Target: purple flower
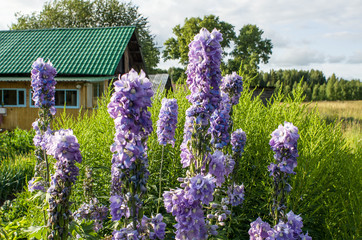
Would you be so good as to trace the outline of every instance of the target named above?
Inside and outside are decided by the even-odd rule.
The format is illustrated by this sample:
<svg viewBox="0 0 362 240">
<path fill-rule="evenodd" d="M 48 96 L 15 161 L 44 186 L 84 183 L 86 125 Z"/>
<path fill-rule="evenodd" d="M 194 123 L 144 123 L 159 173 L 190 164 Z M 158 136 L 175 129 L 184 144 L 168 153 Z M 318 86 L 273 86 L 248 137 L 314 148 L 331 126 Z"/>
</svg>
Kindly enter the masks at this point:
<svg viewBox="0 0 362 240">
<path fill-rule="evenodd" d="M 189 45 L 189 62 L 186 73 L 187 73 L 187 83 L 192 93 L 187 98 L 196 108 L 194 112 L 198 114 L 203 113 L 206 115 L 210 116 L 217 107 L 221 99 L 220 94 L 219 86 L 221 82 L 221 74 L 220 70 L 221 56 L 221 47 L 220 43 L 222 40 L 222 35 L 218 30 L 214 30 L 210 33 L 206 28 L 201 28 L 200 33 L 195 36 L 193 41 Z"/>
<path fill-rule="evenodd" d="M 294 239 L 293 234 L 293 230 L 289 225 L 284 223 L 285 222 L 280 221 L 277 225 L 274 226 L 274 228 L 269 230 L 268 233 L 269 237 L 265 238 L 268 240 L 289 240 Z"/>
<path fill-rule="evenodd" d="M 161 214 L 157 214 L 156 216 L 151 219 L 151 224 L 154 231 L 150 233 L 150 239 L 164 239 L 165 235 L 166 224 L 163 221 L 163 217 Z"/>
<path fill-rule="evenodd" d="M 42 179 L 38 177 L 33 177 L 28 183 L 28 189 L 31 193 L 32 192 L 36 190 L 39 190 L 45 192 L 44 181 L 42 181 Z"/>
<path fill-rule="evenodd" d="M 190 183 L 189 188 L 190 188 L 187 193 L 188 198 L 192 200 L 200 200 L 203 204 L 208 205 L 211 200 L 212 202 L 213 198 L 213 194 L 215 186 L 214 181 L 211 175 L 209 174 L 205 176 L 199 174 L 194 177 L 190 179 Z"/>
<path fill-rule="evenodd" d="M 77 211 L 73 213 L 73 215 L 75 219 L 79 219 L 94 220 L 94 225 L 93 229 L 97 232 L 98 231 L 103 227 L 102 223 L 106 218 L 108 214 L 108 208 L 104 206 L 99 206 L 99 203 L 97 198 L 92 198 L 89 203 L 85 203 L 81 205 L 81 206 Z"/>
<path fill-rule="evenodd" d="M 56 70 L 49 61 L 46 64 L 42 58 L 38 58 L 33 64 L 31 73 L 32 77 L 31 85 L 33 89 L 33 96 L 32 98 L 36 107 L 47 109 L 49 112 L 47 113 L 54 116 L 56 111 L 54 107 L 55 103 L 55 88 L 56 82 L 54 78 L 57 73 Z"/>
<path fill-rule="evenodd" d="M 241 129 L 237 129 L 237 130 L 233 132 L 231 136 L 231 140 L 232 150 L 237 153 L 241 153 L 244 152 L 244 148 L 246 141 L 246 136 L 245 132 Z"/>
<path fill-rule="evenodd" d="M 271 135 L 272 137 L 269 143 L 272 149 L 275 153 L 274 157 L 276 161 L 276 164 L 272 163 L 268 168 L 271 176 L 275 176 L 275 174 L 279 174 L 279 172 L 283 172 L 289 174 L 295 174 L 294 169 L 297 165 L 296 157 L 298 157 L 297 146 L 297 141 L 299 137 L 298 128 L 291 123 L 285 121 L 284 126 L 280 124 L 278 128 Z"/>
<path fill-rule="evenodd" d="M 114 195 L 110 197 L 110 202 L 111 202 L 110 206 L 110 210 L 112 217 L 112 221 L 117 221 L 121 219 L 122 217 L 123 216 L 127 218 L 130 216 L 130 212 L 128 207 L 125 203 L 123 198 L 121 196 L 117 195 Z"/>
<path fill-rule="evenodd" d="M 305 234 L 300 234 L 299 238 L 300 236 L 300 240 L 312 240 L 312 236 L 311 238 L 308 234 L 308 232 Z"/>
<path fill-rule="evenodd" d="M 250 225 L 251 227 L 248 232 L 250 236 L 250 240 L 262 240 L 268 237 L 269 237 L 269 235 L 268 233 L 271 229 L 269 224 L 265 222 L 262 221 L 260 217 L 258 217 L 256 221 L 252 222 Z"/>
<path fill-rule="evenodd" d="M 163 100 L 162 98 L 162 104 L 159 115 L 159 119 L 157 122 L 157 130 L 158 140 L 160 144 L 165 146 L 168 143 L 172 144 L 173 147 L 175 143 L 175 138 L 174 138 L 176 126 L 177 124 L 178 108 L 177 101 L 176 99 L 168 99 L 164 98 Z"/>
<path fill-rule="evenodd" d="M 68 226 L 70 219 L 71 213 L 69 208 L 71 204 L 69 201 L 72 186 L 75 182 L 79 174 L 79 170 L 75 163 L 76 162 L 81 162 L 82 160 L 77 139 L 73 134 L 72 129 L 66 130 L 61 129 L 61 130 L 55 132 L 46 146 L 48 154 L 52 155 L 56 159 L 55 168 L 55 172 L 51 177 L 51 183 L 49 188 L 47 191 L 49 194 L 49 213 L 48 224 L 51 230 L 48 238 L 53 240 L 55 235 L 59 235 L 62 239 L 68 236 Z"/>
<path fill-rule="evenodd" d="M 182 143 L 180 146 L 181 152 L 181 163 L 183 164 L 183 168 L 185 168 L 189 166 L 194 160 L 194 157 L 192 153 L 190 148 L 191 140 L 194 129 L 194 119 L 195 118 L 186 116 L 186 118 L 184 128 L 183 142 Z"/>
<path fill-rule="evenodd" d="M 230 113 L 231 107 L 230 100 L 227 94 L 223 94 L 222 96 L 222 100 L 219 105 L 217 109 L 215 110 L 211 116 L 210 121 L 210 128 L 208 129 L 208 133 L 211 134 L 211 144 L 213 144 L 216 149 L 220 149 L 227 145 L 230 141 L 229 127 L 230 117 Z"/>
<path fill-rule="evenodd" d="M 298 215 L 296 215 L 292 212 L 294 211 L 290 211 L 290 212 L 286 214 L 288 221 L 287 223 L 293 231 L 293 235 L 296 240 L 301 233 L 302 233 L 302 229 L 301 229 L 303 226 L 302 218 Z"/>
<path fill-rule="evenodd" d="M 234 186 L 229 186 L 228 188 L 228 192 L 229 202 L 230 202 L 232 206 L 237 206 L 242 204 L 244 200 L 245 191 L 244 189 L 244 185 L 236 185 L 234 182 Z"/>
<path fill-rule="evenodd" d="M 235 72 L 231 73 L 233 74 L 227 75 L 222 79 L 221 87 L 220 85 L 220 87 L 221 91 L 228 94 L 231 99 L 231 103 L 232 105 L 236 105 L 239 103 L 239 99 L 242 91 L 243 91 L 243 84 L 242 77 L 241 77 Z"/>
<path fill-rule="evenodd" d="M 215 176 L 216 181 L 216 186 L 220 187 L 225 181 L 226 170 L 225 167 L 225 157 L 223 153 L 221 151 L 217 150 L 210 156 L 211 160 L 209 164 L 209 173 Z"/>
</svg>

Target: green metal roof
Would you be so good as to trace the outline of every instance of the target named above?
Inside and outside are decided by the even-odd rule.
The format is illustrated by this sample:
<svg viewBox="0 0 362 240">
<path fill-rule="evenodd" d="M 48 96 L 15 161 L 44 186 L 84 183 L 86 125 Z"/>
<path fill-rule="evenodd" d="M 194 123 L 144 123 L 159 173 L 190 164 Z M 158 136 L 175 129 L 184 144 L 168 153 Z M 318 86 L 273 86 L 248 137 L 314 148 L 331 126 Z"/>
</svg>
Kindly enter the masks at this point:
<svg viewBox="0 0 362 240">
<path fill-rule="evenodd" d="M 57 29 L 23 30 L 0 31 L 0 74 L 30 74 L 32 63 L 38 58 L 44 58 L 45 61 L 50 60 L 57 70 L 58 74 L 81 75 L 114 75 L 118 64 L 135 29 L 132 25 L 125 27 L 93 28 Z"/>
<path fill-rule="evenodd" d="M 64 81 L 77 82 L 96 82 L 113 79 L 118 79 L 118 76 L 107 76 L 91 77 L 87 76 L 83 77 L 57 77 L 56 75 L 55 80 L 58 82 Z M 0 77 L 0 82 L 8 82 L 27 81 L 31 81 L 31 77 Z"/>
</svg>

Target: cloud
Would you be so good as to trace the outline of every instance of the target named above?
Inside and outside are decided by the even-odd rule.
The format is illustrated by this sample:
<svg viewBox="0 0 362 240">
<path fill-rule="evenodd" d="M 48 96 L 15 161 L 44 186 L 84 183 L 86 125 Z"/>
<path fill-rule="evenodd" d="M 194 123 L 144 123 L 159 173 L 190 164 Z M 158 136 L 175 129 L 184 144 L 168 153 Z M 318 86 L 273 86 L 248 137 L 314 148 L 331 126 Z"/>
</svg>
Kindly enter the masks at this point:
<svg viewBox="0 0 362 240">
<path fill-rule="evenodd" d="M 347 63 L 354 64 L 358 64 L 362 63 L 362 51 L 360 50 L 359 50 L 355 52 L 348 58 Z"/>
<path fill-rule="evenodd" d="M 316 50 L 311 49 L 306 47 L 292 47 L 280 52 L 277 52 L 275 57 L 271 59 L 271 63 L 273 64 L 277 64 L 279 65 L 288 67 L 289 66 L 308 66 L 312 64 L 318 63 L 322 63 L 326 62 L 326 58 L 324 54 Z"/>
<path fill-rule="evenodd" d="M 345 61 L 346 57 L 347 56 L 340 55 L 338 56 L 328 56 L 327 58 L 329 63 L 341 63 Z"/>
</svg>

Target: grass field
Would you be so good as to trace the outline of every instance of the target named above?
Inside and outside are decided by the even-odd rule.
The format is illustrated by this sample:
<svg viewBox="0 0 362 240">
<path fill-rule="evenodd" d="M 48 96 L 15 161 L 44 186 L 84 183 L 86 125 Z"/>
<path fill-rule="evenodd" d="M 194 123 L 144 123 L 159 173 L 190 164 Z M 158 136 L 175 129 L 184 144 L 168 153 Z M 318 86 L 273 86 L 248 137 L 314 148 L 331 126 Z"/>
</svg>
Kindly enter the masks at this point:
<svg viewBox="0 0 362 240">
<path fill-rule="evenodd" d="M 325 101 L 313 102 L 308 105 L 310 109 L 311 108 L 317 107 L 320 114 L 326 121 L 331 122 L 336 121 L 341 124 L 344 136 L 348 144 L 353 148 L 357 150 L 357 148 L 362 148 L 362 131 L 361 127 L 362 117 L 362 100 L 359 101 Z"/>
</svg>

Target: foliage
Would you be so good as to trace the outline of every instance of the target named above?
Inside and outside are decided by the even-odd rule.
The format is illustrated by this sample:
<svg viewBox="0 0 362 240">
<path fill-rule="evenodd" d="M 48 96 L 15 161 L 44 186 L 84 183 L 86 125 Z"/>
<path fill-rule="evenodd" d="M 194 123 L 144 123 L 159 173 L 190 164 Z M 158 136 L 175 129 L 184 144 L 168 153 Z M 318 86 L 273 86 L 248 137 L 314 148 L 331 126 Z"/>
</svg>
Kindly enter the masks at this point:
<svg viewBox="0 0 362 240">
<path fill-rule="evenodd" d="M 268 63 L 270 56 L 272 53 L 272 48 L 273 46 L 270 39 L 262 38 L 264 31 L 260 29 L 255 25 L 247 24 L 242 27 L 239 31 L 239 35 L 235 38 L 235 47 L 231 54 L 234 57 L 228 61 L 227 70 L 230 74 L 233 71 L 238 71 L 240 67 L 242 71 L 242 76 L 251 78 L 255 76 L 258 69 L 260 62 L 264 63 Z"/>
<path fill-rule="evenodd" d="M 16 22 L 9 27 L 13 30 L 51 28 L 75 28 L 98 27 L 126 26 L 135 25 L 138 32 L 138 37 L 141 47 L 142 54 L 147 68 L 151 69 L 157 66 L 159 62 L 159 50 L 156 46 L 155 41 L 155 36 L 151 34 L 149 23 L 146 17 L 139 13 L 138 6 L 132 4 L 131 2 L 127 3 L 121 3 L 116 0 L 55 0 L 44 3 L 42 11 L 29 14 L 23 14 L 19 12 L 15 14 Z"/>
<path fill-rule="evenodd" d="M 6 131 L 2 133 L 0 133 L 0 161 L 7 158 L 11 159 L 15 159 L 17 155 L 22 155 L 27 154 L 33 151 L 34 150 L 33 141 L 34 133 L 35 132 L 31 131 L 22 130 L 18 128 L 17 128 L 12 131 Z"/>
<path fill-rule="evenodd" d="M 285 121 L 291 122 L 299 128 L 300 137 L 298 148 L 300 155 L 298 159 L 297 174 L 291 178 L 292 191 L 287 207 L 303 217 L 304 228 L 314 239 L 359 239 L 361 226 L 361 171 L 361 151 L 352 153 L 342 137 L 340 126 L 333 123 L 328 123 L 314 110 L 308 114 L 307 107 L 302 104 L 302 85 L 300 85 L 289 98 L 280 91 L 268 105 L 264 106 L 260 98 L 252 98 L 252 92 L 244 91 L 241 96 L 239 104 L 234 107 L 234 128 L 241 128 L 247 133 L 247 141 L 236 179 L 245 185 L 245 200 L 243 206 L 232 210 L 235 214 L 229 228 L 232 239 L 248 239 L 248 231 L 251 222 L 259 216 L 270 222 L 269 209 L 271 201 L 270 187 L 272 183 L 266 168 L 273 160 L 273 153 L 269 148 L 270 133 Z M 82 190 L 85 166 L 92 167 L 94 174 L 94 192 L 103 204 L 109 205 L 111 152 L 108 147 L 113 143 L 114 125 L 106 109 L 109 99 L 109 93 L 99 101 L 99 108 L 90 112 L 82 112 L 79 117 L 73 118 L 63 113 L 54 125 L 56 129 L 61 128 L 72 128 L 79 141 L 83 157 L 79 179 L 72 197 L 75 204 L 72 205 L 73 210 L 78 208 L 84 201 Z M 175 147 L 167 146 L 164 152 L 162 183 L 162 191 L 178 186 L 177 178 L 186 175 L 180 163 L 180 149 L 186 110 L 190 105 L 185 97 L 190 93 L 182 85 L 167 97 L 178 99 L 179 111 Z M 1 226 L 14 226 L 16 233 L 24 235 L 22 229 L 34 225 L 42 226 L 42 212 L 36 207 L 40 205 L 39 200 L 29 201 L 32 195 L 28 192 L 24 192 L 0 213 L 3 222 Z M 152 215 L 156 212 L 158 196 L 158 183 L 162 149 L 157 140 L 155 131 L 149 136 L 148 149 L 150 177 L 148 183 L 148 197 L 145 201 L 145 214 Z M 153 126 L 155 130 L 162 99 L 166 93 L 157 93 L 153 99 L 153 106 L 149 109 L 152 115 Z M 161 212 L 168 224 L 167 239 L 172 239 L 172 231 L 173 220 L 161 206 Z M 113 227 L 108 222 L 99 236 L 110 235 Z M 247 83 L 244 89 L 248 89 Z"/>
<path fill-rule="evenodd" d="M 22 191 L 25 186 L 26 188 L 27 179 L 31 179 L 34 169 L 35 161 L 36 161 L 34 157 L 23 156 L 19 156 L 15 159 L 5 159 L 1 162 L 0 167 L 0 206 L 6 199 L 13 198 L 15 193 Z"/>
<path fill-rule="evenodd" d="M 302 80 L 304 84 L 302 86 L 305 97 L 305 101 L 316 101 L 327 100 L 331 101 L 336 100 L 362 100 L 362 85 L 360 80 L 351 80 L 349 81 L 342 78 L 338 78 L 334 73 L 327 79 L 321 71 L 312 69 L 310 70 L 297 70 L 293 69 L 291 70 L 271 70 L 268 72 L 262 72 L 258 73 L 251 83 L 252 86 L 261 86 L 276 87 L 275 91 L 278 92 L 279 88 L 282 88 L 282 92 L 286 95 L 291 95 L 292 91 L 297 88 L 298 83 Z"/>
<path fill-rule="evenodd" d="M 201 28 L 206 28 L 210 32 L 215 28 L 219 30 L 223 35 L 223 41 L 221 42 L 221 46 L 223 50 L 231 46 L 231 42 L 233 41 L 235 37 L 234 26 L 224 21 L 220 21 L 219 17 L 212 15 L 207 15 L 202 19 L 199 17 L 186 18 L 183 26 L 177 25 L 173 28 L 173 32 L 176 36 L 176 38 L 170 38 L 164 43 L 165 49 L 163 53 L 163 57 L 165 60 L 176 59 L 182 64 L 185 65 L 188 63 L 188 54 L 189 50 L 188 45 L 193 39 L 195 35 L 199 32 Z"/>
</svg>

